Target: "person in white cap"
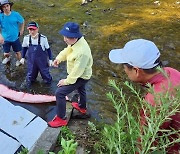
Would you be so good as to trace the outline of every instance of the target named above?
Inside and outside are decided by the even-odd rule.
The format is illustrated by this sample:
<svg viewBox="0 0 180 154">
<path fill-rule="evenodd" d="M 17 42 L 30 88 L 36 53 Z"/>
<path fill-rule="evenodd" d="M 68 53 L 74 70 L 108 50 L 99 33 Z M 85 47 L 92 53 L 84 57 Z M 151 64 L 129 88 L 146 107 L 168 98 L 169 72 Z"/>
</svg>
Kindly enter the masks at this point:
<svg viewBox="0 0 180 154">
<path fill-rule="evenodd" d="M 110 61 L 117 64 L 123 64 L 124 69 L 129 79 L 135 82 L 140 83 L 147 86 L 148 83 L 151 84 L 154 89 L 155 93 L 162 93 L 166 90 L 169 89 L 173 90 L 176 87 L 180 86 L 180 73 L 179 71 L 169 67 L 164 67 L 163 69 L 168 76 L 168 78 L 164 76 L 164 74 L 158 71 L 157 68 L 158 66 L 162 67 L 161 64 L 160 57 L 160 53 L 158 49 L 155 44 L 151 41 L 143 39 L 136 39 L 130 41 L 125 44 L 124 48 L 120 49 L 114 49 L 110 51 L 109 56 Z M 162 129 L 172 129 L 179 130 L 180 128 L 180 113 L 176 113 L 175 115 L 171 116 L 171 120 L 165 124 L 162 125 Z M 172 146 L 167 148 L 167 152 L 173 153 L 177 153 L 180 147 L 180 143 L 177 143 Z M 155 102 L 154 97 L 151 93 L 147 93 L 145 97 L 145 100 L 153 106 L 155 106 Z M 141 112 L 141 125 L 145 125 L 146 121 L 143 110 Z M 169 87 L 169 80 L 171 83 L 171 87 Z"/>
<path fill-rule="evenodd" d="M 22 46 L 21 45 L 19 38 L 19 36 L 23 34 L 24 30 L 24 19 L 18 12 L 14 11 L 11 10 L 13 3 L 8 0 L 1 0 L 0 3 L 0 11 L 1 9 L 0 18 L 0 27 L 1 31 L 0 38 L 0 43 L 3 44 L 4 57 L 5 57 L 3 61 L 2 62 L 3 64 L 7 64 L 10 60 L 10 49 L 12 46 L 14 53 L 15 51 L 17 59 L 16 63 L 16 66 L 19 66 L 21 63 L 20 64 Z"/>
</svg>

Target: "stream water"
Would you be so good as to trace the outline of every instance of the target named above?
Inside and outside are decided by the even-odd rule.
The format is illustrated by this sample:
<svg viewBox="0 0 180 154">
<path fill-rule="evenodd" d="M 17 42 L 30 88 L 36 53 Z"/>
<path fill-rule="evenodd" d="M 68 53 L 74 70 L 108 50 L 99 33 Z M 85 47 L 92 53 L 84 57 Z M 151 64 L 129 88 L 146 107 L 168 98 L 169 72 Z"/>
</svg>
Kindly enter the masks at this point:
<svg viewBox="0 0 180 154">
<path fill-rule="evenodd" d="M 57 33 L 64 23 L 68 21 L 75 21 L 79 23 L 83 33 L 91 48 L 94 59 L 93 71 L 93 75 L 87 86 L 88 109 L 92 116 L 94 118 L 99 121 L 102 120 L 110 121 L 115 115 L 112 103 L 107 100 L 106 93 L 110 90 L 108 86 L 108 79 L 114 79 L 121 83 L 127 79 L 125 74 L 123 71 L 121 66 L 110 63 L 108 56 L 109 51 L 114 48 L 122 48 L 127 41 L 137 38 L 145 38 L 154 41 L 160 49 L 162 56 L 162 60 L 166 62 L 168 66 L 170 66 L 180 70 L 180 43 L 179 38 L 180 22 L 179 3 L 174 0 L 166 0 L 166 2 L 161 2 L 160 5 L 156 4 L 152 1 L 142 0 L 137 0 L 136 2 L 128 0 L 96 0 L 81 7 L 79 0 L 63 0 L 59 1 L 51 0 L 46 1 L 40 0 L 37 1 L 17 0 L 14 5 L 14 9 L 18 11 L 25 17 L 26 23 L 32 20 L 34 20 L 38 22 L 40 26 L 40 32 L 48 37 L 49 43 L 53 52 L 54 57 L 66 46 L 62 37 Z M 54 94 L 57 82 L 62 78 L 66 78 L 66 65 L 64 63 L 57 68 L 50 68 L 50 71 L 53 77 L 53 81 L 51 85 L 48 86 L 42 83 L 41 77 L 39 76 L 36 83 L 33 85 L 31 90 L 19 88 L 24 81 L 26 73 L 26 66 L 15 67 L 15 59 L 13 55 L 10 65 L 2 65 L 0 62 L 0 83 L 4 84 L 13 89 L 38 94 Z M 55 103 L 36 105 L 13 102 L 13 103 L 24 107 L 48 121 L 55 115 Z M 27 30 L 25 28 L 25 34 L 27 34 Z M 1 51 L 0 57 L 3 57 Z"/>
</svg>

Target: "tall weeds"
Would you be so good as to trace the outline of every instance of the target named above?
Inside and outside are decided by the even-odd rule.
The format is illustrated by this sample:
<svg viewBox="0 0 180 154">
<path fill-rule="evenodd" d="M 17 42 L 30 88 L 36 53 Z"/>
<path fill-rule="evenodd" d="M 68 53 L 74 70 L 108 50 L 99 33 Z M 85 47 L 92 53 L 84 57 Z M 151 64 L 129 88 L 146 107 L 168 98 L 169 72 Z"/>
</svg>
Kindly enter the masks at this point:
<svg viewBox="0 0 180 154">
<path fill-rule="evenodd" d="M 180 96 L 180 91 L 178 88 L 176 91 L 176 97 L 172 97 L 168 92 L 162 94 L 158 94 L 154 93 L 153 88 L 149 88 L 151 92 L 154 96 L 157 103 L 155 108 L 144 100 L 141 96 L 140 92 L 136 90 L 130 83 L 126 82 L 124 83 L 136 97 L 138 101 L 133 101 L 127 96 L 123 93 L 123 89 L 118 87 L 114 80 L 109 80 L 109 85 L 116 91 L 107 93 L 108 100 L 112 101 L 117 113 L 116 116 L 116 122 L 112 125 L 105 125 L 103 132 L 102 131 L 103 142 L 106 146 L 106 152 L 112 154 L 116 153 L 119 154 L 134 154 L 137 152 L 145 154 L 155 152 L 165 152 L 165 150 L 168 146 L 178 142 L 180 142 L 180 137 L 172 141 L 171 142 L 168 138 L 169 135 L 180 133 L 175 130 L 161 130 L 160 127 L 165 121 L 169 120 L 169 117 L 173 115 L 177 112 L 179 112 Z M 142 108 L 145 112 L 147 122 L 141 129 L 139 122 L 140 120 L 139 111 Z M 159 132 L 163 132 L 161 136 L 160 137 Z M 159 144 L 154 144 L 156 140 Z M 141 143 L 137 140 L 140 139 Z M 134 106 L 132 109 L 132 103 Z"/>
</svg>

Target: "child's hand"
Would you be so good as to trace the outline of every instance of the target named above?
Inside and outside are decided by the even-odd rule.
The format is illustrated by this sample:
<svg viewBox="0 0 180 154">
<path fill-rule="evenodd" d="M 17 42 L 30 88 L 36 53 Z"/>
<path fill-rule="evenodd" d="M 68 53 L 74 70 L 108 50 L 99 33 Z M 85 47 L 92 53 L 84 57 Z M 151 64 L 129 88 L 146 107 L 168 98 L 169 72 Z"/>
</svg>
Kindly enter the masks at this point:
<svg viewBox="0 0 180 154">
<path fill-rule="evenodd" d="M 65 79 L 61 79 L 61 81 L 60 79 L 57 85 L 59 87 L 64 86 L 65 85 L 64 80 L 65 82 Z"/>
<path fill-rule="evenodd" d="M 49 65 L 50 67 L 53 66 L 53 61 L 51 60 L 49 60 Z"/>
<path fill-rule="evenodd" d="M 21 58 L 20 63 L 24 65 L 25 61 L 25 58 Z"/>
<path fill-rule="evenodd" d="M 59 63 L 59 62 L 56 58 L 53 62 L 52 66 L 57 67 L 58 67 Z"/>
</svg>

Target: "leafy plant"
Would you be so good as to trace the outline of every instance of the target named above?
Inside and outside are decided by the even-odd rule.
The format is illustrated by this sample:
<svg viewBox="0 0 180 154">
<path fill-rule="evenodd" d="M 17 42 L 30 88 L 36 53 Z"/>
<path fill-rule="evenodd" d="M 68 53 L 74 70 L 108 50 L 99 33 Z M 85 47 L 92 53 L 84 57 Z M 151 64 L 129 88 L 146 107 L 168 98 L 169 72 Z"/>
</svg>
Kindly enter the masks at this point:
<svg viewBox="0 0 180 154">
<path fill-rule="evenodd" d="M 77 142 L 76 143 L 73 139 L 66 141 L 63 137 L 61 140 L 61 145 L 63 150 L 62 150 L 62 154 L 75 154 L 77 146 L 78 145 Z M 60 154 L 61 154 L 61 153 L 57 153 Z"/>
<path fill-rule="evenodd" d="M 137 137 L 138 137 L 139 132 L 139 128 L 136 120 L 133 114 L 132 110 L 129 110 L 128 105 L 130 100 L 126 98 L 125 93 L 124 95 L 122 89 L 118 89 L 120 88 L 114 83 L 116 82 L 111 80 L 110 83 L 110 84 L 117 92 L 117 94 L 116 95 L 111 92 L 108 93 L 107 96 L 113 103 L 114 107 L 115 108 L 117 113 L 116 118 L 117 119 L 114 125 L 105 125 L 103 133 L 104 138 L 104 142 L 108 149 L 110 154 L 115 153 L 135 153 L 136 149 L 136 145 L 135 147 Z"/>
<path fill-rule="evenodd" d="M 76 143 L 73 139 L 66 141 L 62 136 L 61 142 L 62 150 L 59 151 L 58 154 L 75 154 L 76 152 L 77 144 L 78 146 L 77 141 Z M 49 152 L 49 154 L 56 154 L 53 152 Z"/>
<path fill-rule="evenodd" d="M 132 153 L 132 154 L 137 152 L 145 154 L 151 152 L 158 153 L 164 152 L 167 147 L 175 143 L 180 142 L 180 137 L 172 141 L 168 140 L 168 136 L 174 134 L 178 134 L 178 130 L 169 130 L 171 131 L 164 130 L 160 130 L 160 126 L 166 121 L 170 119 L 168 118 L 178 112 L 180 96 L 179 90 L 177 90 L 176 97 L 172 97 L 168 91 L 165 93 L 160 93 L 158 94 L 154 92 L 152 87 L 150 87 L 150 90 L 153 94 L 157 103 L 155 107 L 146 102 L 141 96 L 140 92 L 134 89 L 131 83 L 125 82 L 124 84 L 130 89 L 132 93 L 134 93 L 138 100 L 138 102 L 133 102 L 129 97 L 124 94 L 122 88 L 119 88 L 115 82 L 112 80 L 108 83 L 115 89 L 115 93 L 111 92 L 107 93 L 107 97 L 112 101 L 117 113 L 116 119 L 114 125 L 105 125 L 104 129 L 102 133 L 103 143 L 105 144 L 106 152 L 112 154 L 117 153 L 119 154 Z M 142 129 L 139 125 L 139 118 L 140 120 L 139 112 L 140 108 L 144 109 L 146 117 L 146 126 L 145 124 Z M 130 108 L 128 104 L 133 103 L 135 107 L 135 109 Z M 153 145 L 155 141 L 159 141 L 157 145 Z M 163 133 L 163 135 L 159 135 L 159 131 Z M 142 141 L 140 142 L 138 141 L 138 137 Z M 134 113 L 136 110 L 136 116 Z"/>
<path fill-rule="evenodd" d="M 68 127 L 65 126 L 61 128 L 61 136 L 66 140 L 75 139 L 75 136 L 72 132 Z"/>
<path fill-rule="evenodd" d="M 75 154 L 78 143 L 76 142 L 75 141 L 75 137 L 74 135 L 68 127 L 64 126 L 65 127 L 61 127 L 61 131 L 59 136 L 58 139 L 58 143 L 61 147 L 62 150 L 59 151 L 58 154 Z M 49 154 L 56 154 L 53 152 L 49 152 Z"/>
<path fill-rule="evenodd" d="M 58 137 L 58 141 L 57 141 L 59 146 L 60 144 L 61 146 L 61 142 L 62 136 L 65 140 L 69 140 L 73 139 L 74 141 L 75 137 L 75 136 L 68 127 L 64 126 L 62 128 L 61 126 L 61 131 L 59 136 Z"/>
</svg>

